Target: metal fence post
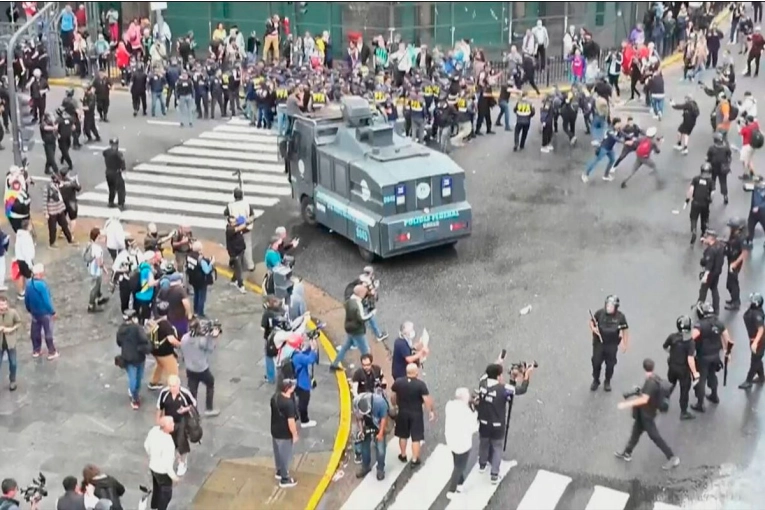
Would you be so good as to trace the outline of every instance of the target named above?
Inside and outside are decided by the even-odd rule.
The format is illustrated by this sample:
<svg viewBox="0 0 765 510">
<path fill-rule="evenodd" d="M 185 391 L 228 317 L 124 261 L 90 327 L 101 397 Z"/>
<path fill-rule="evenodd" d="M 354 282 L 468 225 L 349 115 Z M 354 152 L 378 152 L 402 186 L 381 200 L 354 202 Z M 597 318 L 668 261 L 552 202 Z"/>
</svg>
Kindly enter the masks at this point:
<svg viewBox="0 0 765 510">
<path fill-rule="evenodd" d="M 7 65 L 7 73 L 11 120 L 12 124 L 13 150 L 14 164 L 21 166 L 23 159 L 21 149 L 20 130 L 22 126 L 19 125 L 20 116 L 14 71 L 12 65 Z M 22 36 L 28 32 L 30 28 L 37 26 L 38 22 L 57 10 L 58 2 L 49 2 L 41 9 L 19 29 L 15 32 L 8 43 L 6 51 L 6 62 L 11 63 L 14 61 L 16 46 Z M 59 36 L 54 33 L 54 37 Z M 40 36 L 45 37 L 44 33 Z"/>
</svg>

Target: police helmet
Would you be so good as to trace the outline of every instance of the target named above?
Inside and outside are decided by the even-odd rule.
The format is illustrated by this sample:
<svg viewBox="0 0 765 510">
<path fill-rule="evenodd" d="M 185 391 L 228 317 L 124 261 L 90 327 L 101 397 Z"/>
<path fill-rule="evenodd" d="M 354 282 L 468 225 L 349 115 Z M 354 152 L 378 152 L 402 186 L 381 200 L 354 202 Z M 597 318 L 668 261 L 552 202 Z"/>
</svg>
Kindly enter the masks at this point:
<svg viewBox="0 0 765 510">
<path fill-rule="evenodd" d="M 115 137 L 109 140 L 109 144 L 113 146 L 115 146 L 119 145 L 119 139 Z"/>
<path fill-rule="evenodd" d="M 714 315 L 714 308 L 710 303 L 706 302 L 698 302 L 696 305 L 696 311 L 697 315 L 700 319 L 710 317 Z"/>
<path fill-rule="evenodd" d="M 71 169 L 65 166 L 62 166 L 59 170 L 58 174 L 59 172 L 60 177 L 65 177 L 69 172 L 70 170 Z"/>
<path fill-rule="evenodd" d="M 56 115 L 60 117 L 62 117 L 64 114 L 65 113 L 63 109 L 61 108 L 57 108 L 55 111 Z"/>
<path fill-rule="evenodd" d="M 166 276 L 175 274 L 176 272 L 175 262 L 171 260 L 163 260 L 160 266 L 160 271 Z"/>
<path fill-rule="evenodd" d="M 66 97 L 73 97 L 75 93 L 75 90 L 72 88 L 70 88 L 66 90 Z"/>
<path fill-rule="evenodd" d="M 720 145 L 724 143 L 724 138 L 722 133 L 719 132 L 715 132 L 713 136 L 713 140 L 715 145 Z"/>
<path fill-rule="evenodd" d="M 753 308 L 762 308 L 764 300 L 762 295 L 759 293 L 752 293 L 749 298 L 750 300 L 750 307 Z"/>
<path fill-rule="evenodd" d="M 739 230 L 743 229 L 745 225 L 745 221 L 743 218 L 737 217 L 733 217 L 728 220 L 727 225 L 729 228 Z"/>
<path fill-rule="evenodd" d="M 612 305 L 616 311 L 620 305 L 620 300 L 618 296 L 616 295 L 609 295 L 608 297 L 607 295 L 605 302 L 605 306 Z"/>
<path fill-rule="evenodd" d="M 704 162 L 701 166 L 700 170 L 702 174 L 711 174 L 712 172 L 712 165 L 708 162 Z"/>
<path fill-rule="evenodd" d="M 691 331 L 692 327 L 692 321 L 690 317 L 686 315 L 681 315 L 676 320 L 676 325 L 678 332 L 687 332 Z"/>
<path fill-rule="evenodd" d="M 708 228 L 703 234 L 705 238 L 717 238 L 717 233 L 714 229 Z"/>
</svg>

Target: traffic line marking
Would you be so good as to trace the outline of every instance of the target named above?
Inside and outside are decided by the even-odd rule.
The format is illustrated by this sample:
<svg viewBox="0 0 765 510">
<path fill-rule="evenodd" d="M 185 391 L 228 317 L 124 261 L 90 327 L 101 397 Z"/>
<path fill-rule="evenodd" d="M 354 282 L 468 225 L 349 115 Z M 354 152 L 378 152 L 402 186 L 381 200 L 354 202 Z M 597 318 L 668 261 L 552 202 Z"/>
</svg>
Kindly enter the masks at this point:
<svg viewBox="0 0 765 510">
<path fill-rule="evenodd" d="M 231 170 L 216 170 L 209 168 L 200 168 L 148 163 L 141 163 L 133 168 L 133 171 L 148 172 L 173 175 L 196 177 L 202 177 L 227 182 L 238 183 L 238 178 Z M 282 184 L 289 187 L 289 182 L 286 176 L 282 175 L 256 173 L 249 171 L 243 171 L 241 174 L 243 182 L 253 182 L 271 184 Z"/>
<path fill-rule="evenodd" d="M 132 194 L 155 196 L 163 198 L 175 198 L 197 200 L 214 203 L 227 204 L 233 199 L 231 193 L 221 193 L 207 192 L 190 189 L 163 188 L 151 186 L 146 186 L 126 183 L 126 192 Z M 279 202 L 278 198 L 257 197 L 250 195 L 245 195 L 244 200 L 251 205 L 261 207 L 271 207 L 275 205 Z M 96 190 L 109 190 L 106 182 L 96 185 Z"/>
<path fill-rule="evenodd" d="M 489 503 L 499 486 L 499 484 L 492 484 L 489 473 L 480 473 L 478 464 L 477 462 L 466 478 L 462 493 L 456 493 L 445 510 L 483 510 Z M 517 466 L 517 461 L 503 461 L 500 465 L 499 477 L 501 482 L 513 467 Z"/>
<path fill-rule="evenodd" d="M 130 181 L 151 183 L 160 185 L 164 184 L 181 188 L 195 188 L 211 190 L 219 190 L 232 192 L 237 183 L 225 182 L 219 182 L 211 179 L 207 180 L 188 178 L 180 178 L 170 175 L 162 175 L 151 173 L 132 172 L 124 172 L 123 177 L 126 182 Z M 242 191 L 246 194 L 252 193 L 254 194 L 284 196 L 291 196 L 292 190 L 288 187 L 268 186 L 249 184 L 243 184 Z"/>
<path fill-rule="evenodd" d="M 165 163 L 169 165 L 181 165 L 200 166 L 208 168 L 220 168 L 245 171 L 255 171 L 272 173 L 286 175 L 283 166 L 257 162 L 239 161 L 230 161 L 223 159 L 216 159 L 193 157 L 168 154 L 162 154 L 151 158 L 151 163 Z"/>
<path fill-rule="evenodd" d="M 157 120 L 148 119 L 147 121 L 146 119 L 147 124 L 166 126 L 175 126 L 179 127 L 181 122 L 177 121 L 173 121 Z"/>
<path fill-rule="evenodd" d="M 263 141 L 262 143 L 267 143 L 278 139 L 277 134 L 264 130 L 249 126 L 227 125 L 220 125 L 213 128 L 213 132 L 222 132 L 240 134 L 247 134 L 247 135 L 260 137 Z"/>
<path fill-rule="evenodd" d="M 137 207 L 144 207 L 155 208 L 172 211 L 187 212 L 192 211 L 196 213 L 207 214 L 220 218 L 217 223 L 220 227 L 225 226 L 223 213 L 225 206 L 194 202 L 183 202 L 129 195 L 126 198 L 126 205 L 128 208 Z M 77 198 L 82 202 L 94 203 L 107 205 L 108 201 L 108 194 L 104 193 L 90 192 L 85 192 Z M 254 209 L 255 216 L 258 217 L 262 215 L 263 211 L 258 209 Z"/>
<path fill-rule="evenodd" d="M 257 158 L 257 153 L 253 153 L 234 151 L 227 151 L 182 146 L 171 148 L 168 152 L 173 155 L 194 156 L 209 158 L 215 158 L 233 160 L 238 160 L 251 161 Z M 260 163 L 265 167 L 269 167 L 274 171 L 283 171 L 283 166 L 276 163 Z"/>
<path fill-rule="evenodd" d="M 557 504 L 572 479 L 569 477 L 540 469 L 537 473 L 533 482 L 524 495 L 522 500 L 516 510 L 555 510 Z"/>
<path fill-rule="evenodd" d="M 430 454 L 422 466 L 414 472 L 414 474 L 398 495 L 388 510 L 428 510 L 435 502 L 449 480 L 453 469 L 452 454 L 449 448 L 444 444 L 438 444 L 434 451 Z"/>
<path fill-rule="evenodd" d="M 630 497 L 628 493 L 596 485 L 593 493 L 587 505 L 585 510 L 623 510 L 625 507 Z"/>
<path fill-rule="evenodd" d="M 385 457 L 386 477 L 381 481 L 377 481 L 375 466 L 372 466 L 372 470 L 353 491 L 340 510 L 375 510 L 384 500 L 393 487 L 397 479 L 408 465 L 398 460 L 399 448 L 398 438 L 394 438 L 388 442 Z M 411 460 L 411 441 L 407 446 L 407 455 Z"/>
<path fill-rule="evenodd" d="M 253 152 L 253 159 L 276 162 L 278 161 L 277 148 L 277 144 L 267 144 L 247 142 L 243 143 L 195 138 L 184 142 L 185 146 L 230 150 L 246 152 Z"/>
<path fill-rule="evenodd" d="M 146 210 L 136 210 L 126 209 L 120 213 L 120 219 L 129 222 L 152 223 L 172 225 L 187 225 L 195 228 L 222 229 L 225 225 L 224 218 L 216 219 L 190 216 L 157 212 Z M 99 207 L 80 204 L 78 210 L 80 217 L 87 217 L 107 219 L 112 217 L 115 213 L 115 209 L 104 207 Z"/>
<path fill-rule="evenodd" d="M 247 134 L 219 131 L 208 131 L 200 134 L 200 138 L 204 139 L 219 140 L 242 142 L 248 142 L 261 144 L 269 147 L 273 147 L 275 152 L 277 147 L 276 142 L 277 140 L 272 137 L 266 137 L 255 134 Z"/>
</svg>

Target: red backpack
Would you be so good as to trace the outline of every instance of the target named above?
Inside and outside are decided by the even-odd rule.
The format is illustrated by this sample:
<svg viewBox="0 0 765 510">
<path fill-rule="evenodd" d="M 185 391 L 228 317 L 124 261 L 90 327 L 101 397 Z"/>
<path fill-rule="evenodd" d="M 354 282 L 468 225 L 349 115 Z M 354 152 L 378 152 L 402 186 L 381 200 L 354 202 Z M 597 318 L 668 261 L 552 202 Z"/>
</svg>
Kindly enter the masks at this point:
<svg viewBox="0 0 765 510">
<path fill-rule="evenodd" d="M 641 139 L 637 147 L 636 152 L 636 156 L 642 159 L 648 158 L 650 156 L 652 148 L 652 140 L 646 136 L 645 138 Z"/>
</svg>

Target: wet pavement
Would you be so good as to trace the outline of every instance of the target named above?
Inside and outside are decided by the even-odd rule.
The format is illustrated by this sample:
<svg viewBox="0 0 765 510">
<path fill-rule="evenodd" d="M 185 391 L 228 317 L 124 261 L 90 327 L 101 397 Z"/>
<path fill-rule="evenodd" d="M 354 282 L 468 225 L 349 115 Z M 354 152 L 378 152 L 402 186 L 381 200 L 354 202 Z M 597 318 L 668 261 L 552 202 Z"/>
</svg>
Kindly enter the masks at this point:
<svg viewBox="0 0 765 510">
<path fill-rule="evenodd" d="M 122 482 L 129 489 L 123 501 L 124 508 L 135 508 L 139 497 L 138 484 L 150 484 L 143 443 L 155 419 L 155 394 L 144 388 L 154 364 L 148 360 L 142 393 L 144 406 L 137 412 L 130 409 L 124 373 L 112 364 L 118 351 L 114 334 L 122 317 L 113 301 L 102 315 L 85 314 L 88 289 L 80 249 L 63 248 L 54 252 L 38 246 L 38 260 L 44 262 L 57 313 L 54 338 L 62 356 L 58 360 L 32 359 L 27 314 L 12 290 L 8 294 L 24 320 L 18 348 L 19 365 L 18 391 L 10 393 L 7 388 L 7 364 L 3 367 L 0 388 L 0 433 L 4 439 L 0 448 L 0 472 L 26 486 L 39 471 L 46 475 L 51 496 L 43 501 L 42 510 L 53 509 L 65 475 L 81 476 L 83 465 L 93 463 Z M 215 418 L 203 418 L 204 436 L 201 445 L 193 445 L 188 471 L 174 491 L 172 508 L 187 509 L 204 484 L 194 508 L 242 508 L 241 500 L 258 501 L 273 508 L 301 507 L 292 498 L 307 500 L 326 467 L 338 422 L 337 385 L 324 366 L 316 370 L 318 385 L 311 400 L 310 414 L 319 426 L 302 432 L 296 451 L 296 478 L 300 484 L 291 492 L 279 489 L 274 485 L 271 451 L 269 400 L 274 389 L 264 381 L 262 333 L 260 329 L 261 297 L 251 293 L 242 296 L 222 278 L 209 292 L 207 314 L 222 321 L 224 329 L 211 365 L 216 379 L 215 404 L 222 414 Z M 231 476 L 239 476 L 239 485 L 231 480 Z"/>
</svg>

